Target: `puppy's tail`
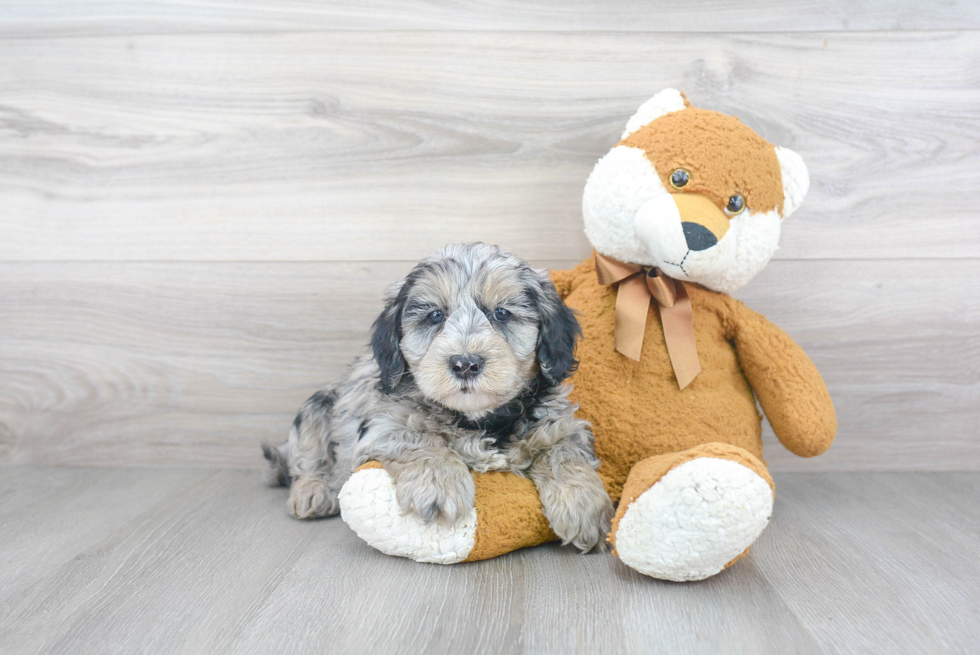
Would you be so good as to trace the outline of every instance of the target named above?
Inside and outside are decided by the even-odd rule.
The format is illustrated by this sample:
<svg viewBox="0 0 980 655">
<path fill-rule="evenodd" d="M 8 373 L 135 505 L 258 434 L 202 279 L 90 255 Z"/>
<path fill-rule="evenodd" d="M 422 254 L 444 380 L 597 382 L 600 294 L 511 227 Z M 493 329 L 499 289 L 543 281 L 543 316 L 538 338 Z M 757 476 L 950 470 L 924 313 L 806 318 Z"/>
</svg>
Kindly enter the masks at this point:
<svg viewBox="0 0 980 655">
<path fill-rule="evenodd" d="M 269 469 L 266 470 L 265 475 L 266 482 L 270 487 L 283 486 L 289 486 L 291 483 L 291 476 L 289 475 L 288 458 L 288 441 L 277 447 L 272 445 L 264 441 L 261 445 L 264 457 L 269 462 Z"/>
</svg>

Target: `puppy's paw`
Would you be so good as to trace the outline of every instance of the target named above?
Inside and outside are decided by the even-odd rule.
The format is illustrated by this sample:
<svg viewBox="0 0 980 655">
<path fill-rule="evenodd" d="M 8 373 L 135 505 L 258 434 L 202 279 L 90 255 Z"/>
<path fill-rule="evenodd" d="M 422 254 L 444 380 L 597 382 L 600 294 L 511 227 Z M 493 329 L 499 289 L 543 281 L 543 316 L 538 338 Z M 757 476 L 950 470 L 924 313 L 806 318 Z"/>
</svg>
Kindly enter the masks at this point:
<svg viewBox="0 0 980 655">
<path fill-rule="evenodd" d="M 585 553 L 594 549 L 601 551 L 607 548 L 606 537 L 610 531 L 613 505 L 598 475 L 589 468 L 584 466 L 570 475 L 567 470 L 561 481 L 553 479 L 539 480 L 537 484 L 544 514 L 556 535 L 562 540 L 563 545 L 571 544 Z"/>
<path fill-rule="evenodd" d="M 322 517 L 336 514 L 339 510 L 336 494 L 328 487 L 324 481 L 317 478 L 307 477 L 298 477 L 291 483 L 289 499 L 286 504 L 291 515 L 299 519 L 308 519 Z"/>
<path fill-rule="evenodd" d="M 475 488 L 471 473 L 462 463 L 449 460 L 429 459 L 421 459 L 403 463 L 390 467 L 395 482 L 396 498 L 403 511 L 416 513 L 425 523 L 435 520 L 447 523 L 453 523 L 464 517 L 475 506 Z"/>
</svg>

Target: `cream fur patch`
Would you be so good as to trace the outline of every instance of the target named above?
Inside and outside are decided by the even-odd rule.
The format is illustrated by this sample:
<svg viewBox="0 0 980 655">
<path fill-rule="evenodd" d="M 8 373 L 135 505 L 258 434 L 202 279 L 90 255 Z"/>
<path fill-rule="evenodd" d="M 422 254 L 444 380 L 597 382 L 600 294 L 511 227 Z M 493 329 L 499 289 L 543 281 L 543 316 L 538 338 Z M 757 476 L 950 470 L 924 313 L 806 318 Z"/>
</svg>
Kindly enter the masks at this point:
<svg viewBox="0 0 980 655">
<path fill-rule="evenodd" d="M 465 518 L 453 525 L 446 525 L 438 522 L 424 523 L 415 513 L 404 514 L 396 500 L 394 483 L 390 475 L 382 469 L 373 468 L 356 471 L 342 487 L 339 497 L 342 518 L 366 544 L 388 555 L 408 558 L 420 562 L 443 564 L 452 564 L 464 561 L 474 547 L 477 522 L 476 509 L 471 509 Z"/>
<path fill-rule="evenodd" d="M 799 154 L 787 148 L 776 147 L 775 152 L 780 165 L 784 195 L 783 219 L 787 217 L 795 211 L 803 201 L 809 189 L 810 181 L 807 167 Z"/>
<path fill-rule="evenodd" d="M 586 236 L 595 249 L 601 254 L 626 262 L 647 265 L 655 264 L 650 254 L 634 233 L 634 222 L 637 212 L 649 201 L 658 197 L 670 198 L 654 168 L 641 149 L 618 145 L 598 161 L 586 184 L 583 195 L 583 216 Z"/>
<path fill-rule="evenodd" d="M 654 120 L 668 113 L 683 110 L 685 106 L 683 97 L 679 90 L 668 88 L 659 92 L 643 104 L 628 121 L 621 139 L 625 139 L 631 134 L 637 131 Z"/>
<path fill-rule="evenodd" d="M 654 578 L 677 581 L 701 580 L 718 573 L 756 540 L 768 523 L 773 508 L 773 492 L 768 483 L 753 471 L 730 460 L 711 458 L 698 458 L 677 466 L 631 503 L 620 521 L 616 536 L 616 550 L 621 560 L 630 567 Z"/>
<path fill-rule="evenodd" d="M 731 219 L 729 231 L 718 245 L 728 248 L 731 254 L 723 266 L 716 265 L 717 260 L 710 260 L 712 248 L 705 251 L 691 252 L 687 258 L 686 267 L 691 273 L 692 279 L 714 290 L 730 294 L 746 284 L 767 265 L 777 250 L 781 231 L 781 219 L 777 210 L 758 214 L 747 210 Z M 702 257 L 708 260 L 707 265 L 701 266 Z"/>
</svg>

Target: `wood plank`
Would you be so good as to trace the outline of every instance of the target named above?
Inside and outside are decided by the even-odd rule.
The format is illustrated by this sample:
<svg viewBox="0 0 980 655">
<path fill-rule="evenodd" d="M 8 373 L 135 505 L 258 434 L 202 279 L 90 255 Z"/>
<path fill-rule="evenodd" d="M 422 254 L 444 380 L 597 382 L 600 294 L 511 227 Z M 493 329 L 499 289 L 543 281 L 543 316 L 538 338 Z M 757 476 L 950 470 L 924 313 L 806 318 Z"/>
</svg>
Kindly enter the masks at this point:
<svg viewBox="0 0 980 655">
<path fill-rule="evenodd" d="M 0 476 L 0 548 L 8 562 L 17 564 L 0 575 L 0 597 L 23 591 L 54 561 L 70 560 L 78 554 L 82 546 L 101 538 L 105 533 L 133 521 L 143 513 L 147 504 L 161 502 L 177 488 L 184 487 L 207 474 L 200 470 L 175 469 L 153 476 L 144 484 L 142 470 L 128 469 L 104 474 L 84 469 L 72 469 L 49 476 L 34 469 L 5 468 Z M 57 516 L 58 539 L 52 539 L 50 531 L 53 526 L 37 519 L 42 516 Z M 115 496 L 121 485 L 139 488 L 139 493 Z M 90 508 L 103 504 L 112 511 L 94 512 Z"/>
<path fill-rule="evenodd" d="M 1 598 L 0 636 L 7 648 L 17 643 L 19 652 L 100 652 L 112 643 L 121 651 L 164 652 L 206 651 L 204 644 L 188 645 L 184 625 L 220 628 L 209 632 L 208 638 L 219 639 L 223 629 L 234 628 L 234 620 L 272 584 L 298 550 L 310 541 L 315 524 L 285 521 L 283 499 L 265 489 L 254 471 L 228 472 L 200 471 L 196 482 L 173 490 L 166 502 L 143 501 L 141 514 L 120 527 L 104 531 L 89 543 L 74 543 L 77 555 L 44 563 L 45 574 L 17 592 Z M 118 480 L 113 494 L 107 494 L 81 514 L 101 523 L 115 514 L 114 497 L 127 494 L 139 495 L 145 485 Z M 47 539 L 57 539 L 57 520 L 62 516 L 55 512 L 55 521 L 38 519 L 48 530 Z M 152 486 L 165 484 L 166 475 L 142 471 Z M 87 472 L 112 479 L 122 477 L 117 469 Z M 250 542 L 267 544 L 274 539 L 276 549 L 252 547 Z M 61 471 L 40 470 L 42 474 L 58 478 Z M 18 569 L 20 565 L 6 558 L 6 568 Z"/>
<path fill-rule="evenodd" d="M 571 563 L 576 573 L 569 576 L 569 562 L 553 556 L 527 569 L 523 610 L 525 617 L 524 642 L 528 653 L 596 652 L 729 653 L 819 653 L 816 641 L 759 572 L 752 560 L 765 556 L 765 549 L 721 577 L 694 584 L 657 583 L 608 556 L 589 555 Z M 564 626 L 559 635 L 533 626 Z M 600 610 L 577 617 L 578 608 L 600 608 Z"/>
<path fill-rule="evenodd" d="M 209 473 L 205 470 L 173 469 L 149 475 L 139 469 L 64 469 L 52 474 L 49 470 L 7 467 L 0 474 L 0 547 L 7 565 L 0 576 L 0 599 L 28 590 L 42 574 L 50 572 L 53 562 L 71 562 L 80 569 L 86 569 L 90 563 L 84 555 L 79 555 L 83 548 L 101 539 L 106 534 L 140 519 L 147 507 L 173 499 L 173 493 L 199 483 Z"/>
<path fill-rule="evenodd" d="M 785 330 L 802 345 L 821 372 L 834 399 L 839 425 L 837 441 L 826 454 L 811 460 L 797 458 L 781 447 L 766 427 L 766 458 L 775 470 L 973 470 L 980 466 L 980 450 L 977 439 L 980 417 L 980 305 L 975 280 L 980 272 L 978 260 L 911 261 L 859 262 L 832 261 L 797 263 L 772 262 L 750 285 L 735 295 Z"/>
<path fill-rule="evenodd" d="M 777 477 L 777 499 L 772 526 L 753 550 L 763 550 L 769 555 L 752 560 L 763 576 L 825 652 L 877 652 L 888 653 L 973 652 L 980 638 L 980 565 L 972 555 L 980 545 L 980 481 L 975 474 L 838 474 Z"/>
<path fill-rule="evenodd" d="M 307 396 L 337 376 L 367 341 L 368 327 L 380 309 L 382 289 L 411 268 L 403 263 L 12 263 L 0 266 L 0 462 L 20 464 L 257 466 L 259 441 L 284 439 L 296 409 Z M 980 424 L 980 299 L 972 282 L 980 272 L 978 260 L 912 261 L 784 261 L 775 261 L 739 297 L 782 327 L 804 347 L 821 370 L 835 399 L 840 425 L 838 441 L 828 453 L 812 460 L 798 459 L 770 439 L 766 453 L 773 470 L 980 470 L 976 425 Z"/>
<path fill-rule="evenodd" d="M 38 551 L 13 554 L 14 541 L 0 534 L 0 581 L 26 573 L 30 583 L 11 590 L 0 585 L 0 640 L 12 652 L 348 652 L 396 653 L 525 652 L 817 653 L 822 652 L 975 652 L 980 646 L 980 572 L 977 561 L 980 479 L 977 474 L 777 474 L 778 497 L 772 524 L 745 558 L 728 571 L 701 583 L 675 584 L 655 581 L 632 572 L 607 553 L 582 556 L 553 544 L 474 564 L 440 567 L 386 557 L 364 545 L 339 519 L 299 523 L 284 512 L 285 491 L 264 489 L 254 471 L 185 471 L 27 468 L 9 469 L 23 493 L 45 495 L 49 487 L 69 489 L 92 477 L 87 504 L 53 504 L 42 513 L 22 505 L 0 506 L 7 520 L 34 524 Z M 68 542 L 61 531 L 65 522 L 109 527 Z M 116 510 L 121 497 L 143 511 L 123 517 Z"/>
<path fill-rule="evenodd" d="M 668 86 L 684 87 L 695 104 L 739 115 L 772 141 L 801 151 L 814 179 L 809 200 L 787 224 L 779 257 L 800 259 L 980 257 L 980 232 L 975 193 L 980 183 L 980 32 L 653 35 L 592 33 L 328 32 L 312 34 L 190 35 L 0 40 L 0 95 L 4 145 L 0 157 L 0 260 L 413 260 L 444 242 L 486 239 L 539 259 L 580 258 L 590 251 L 580 226 L 580 191 L 595 161 L 615 142 L 627 117 L 653 92 Z M 909 93 L 909 79 L 918 80 L 918 93 Z"/>
<path fill-rule="evenodd" d="M 3 372 L 4 440 L 7 449 L 23 447 L 65 463 L 75 460 L 127 461 L 132 447 L 151 446 L 142 463 L 193 459 L 202 464 L 228 463 L 229 445 L 241 439 L 251 455 L 240 463 L 252 466 L 258 438 L 278 440 L 288 431 L 289 416 L 312 391 L 339 375 L 367 342 L 367 329 L 379 309 L 383 289 L 410 269 L 405 264 L 261 264 L 177 264 L 8 265 L 1 322 L 8 331 L 0 343 Z"/>
<path fill-rule="evenodd" d="M 313 3 L 301 0 L 265 1 L 166 2 L 159 0 L 112 1 L 108 0 L 39 2 L 7 0 L 0 5 L 0 37 L 151 33 L 242 32 L 332 30 L 507 30 L 708 32 L 777 31 L 975 29 L 980 26 L 980 10 L 968 0 L 927 3 L 899 0 L 871 3 L 851 3 L 840 0 L 815 4 L 804 0 L 747 0 L 734 4 L 718 0 L 693 0 L 683 3 L 662 2 L 653 4 L 611 3 L 587 0 L 521 2 L 513 0 L 492 3 L 448 3 L 425 0 Z"/>
</svg>

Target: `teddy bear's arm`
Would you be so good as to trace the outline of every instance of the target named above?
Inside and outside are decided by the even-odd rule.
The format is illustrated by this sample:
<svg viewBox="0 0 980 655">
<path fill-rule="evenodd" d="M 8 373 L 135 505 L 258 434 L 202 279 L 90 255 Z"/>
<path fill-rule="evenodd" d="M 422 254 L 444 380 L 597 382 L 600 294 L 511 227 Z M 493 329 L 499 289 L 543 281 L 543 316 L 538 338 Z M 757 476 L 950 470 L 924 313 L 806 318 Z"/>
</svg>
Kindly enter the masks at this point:
<svg viewBox="0 0 980 655">
<path fill-rule="evenodd" d="M 815 366 L 800 346 L 778 327 L 740 303 L 734 302 L 730 305 L 733 315 L 733 339 L 743 371 L 750 383 L 776 435 L 784 446 L 796 455 L 807 457 L 819 455 L 828 449 L 836 434 L 836 417 L 832 402 L 824 382 Z"/>
</svg>

